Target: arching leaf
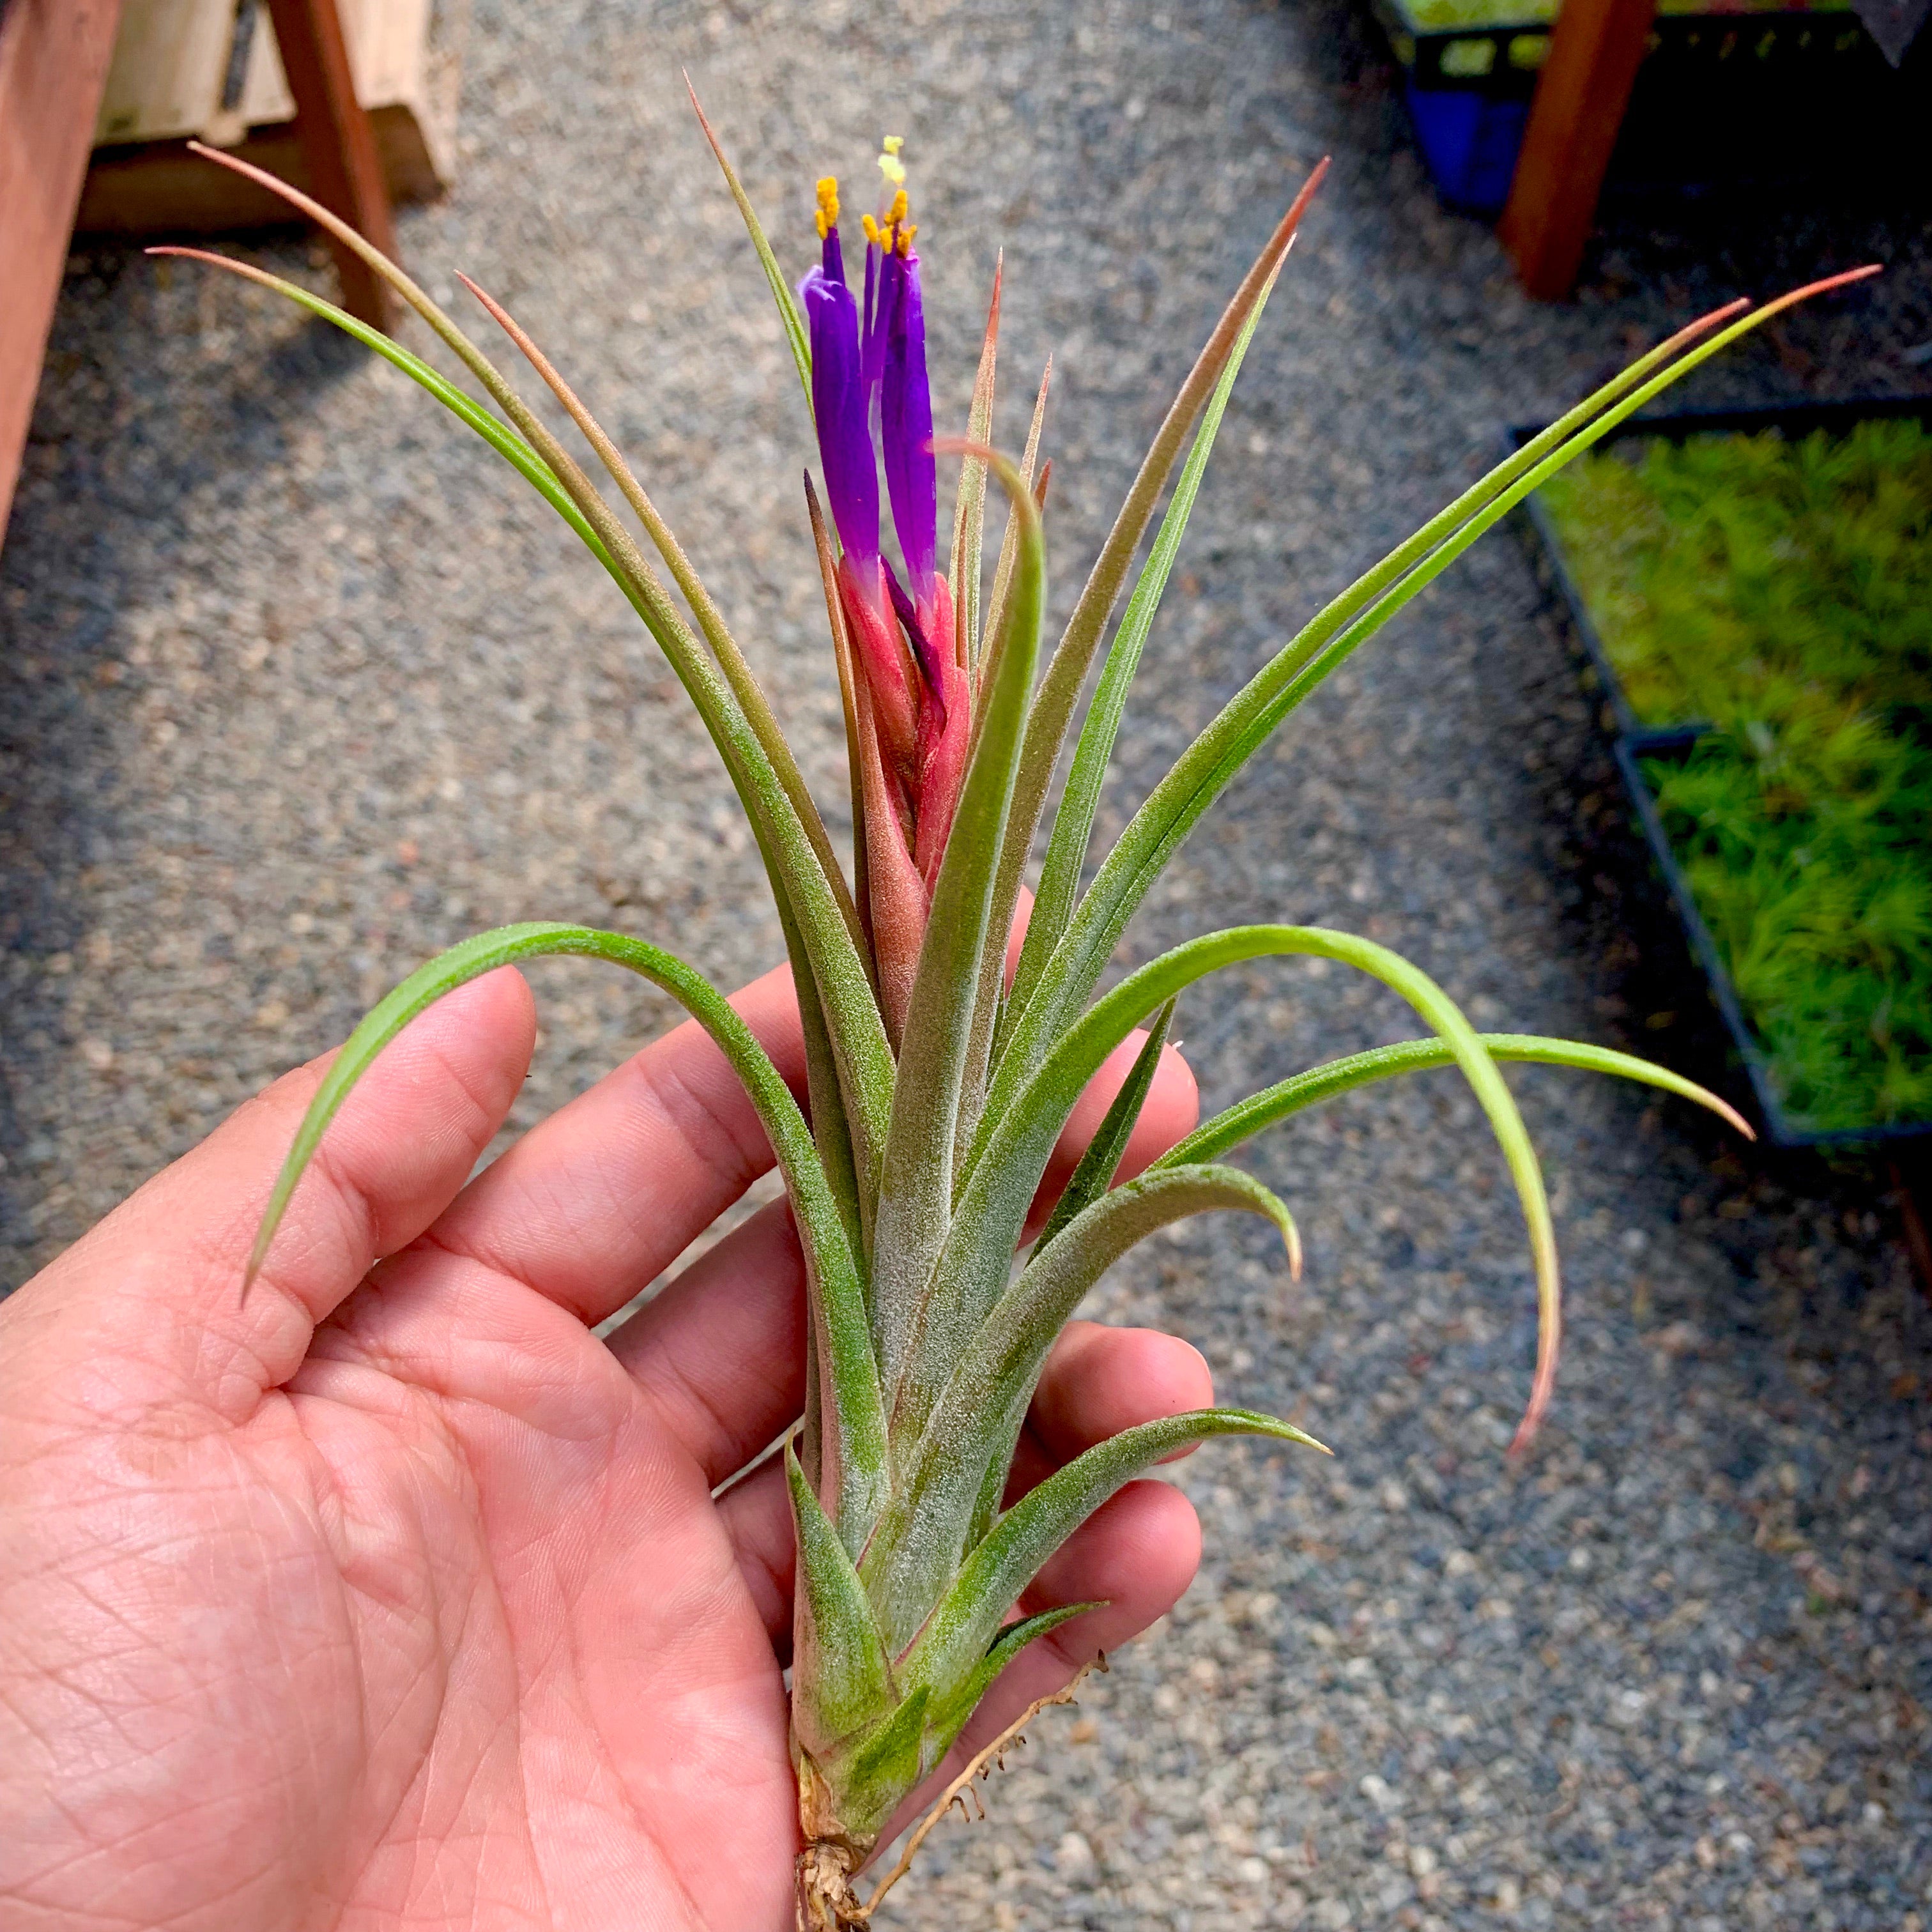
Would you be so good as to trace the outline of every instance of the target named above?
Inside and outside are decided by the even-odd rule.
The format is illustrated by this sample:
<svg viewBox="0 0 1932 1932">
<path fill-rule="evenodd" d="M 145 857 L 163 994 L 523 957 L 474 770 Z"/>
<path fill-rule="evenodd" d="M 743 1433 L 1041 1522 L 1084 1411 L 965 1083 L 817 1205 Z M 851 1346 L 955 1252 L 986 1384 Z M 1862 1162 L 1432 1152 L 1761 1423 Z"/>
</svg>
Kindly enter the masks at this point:
<svg viewBox="0 0 1932 1932">
<path fill-rule="evenodd" d="M 1373 1048 L 1325 1064 L 1280 1082 L 1232 1106 L 1203 1124 L 1152 1165 L 1157 1168 L 1216 1160 L 1263 1130 L 1310 1106 L 1372 1082 L 1400 1074 L 1452 1065 L 1455 1058 L 1442 1040 L 1409 1040 Z M 1756 1138 L 1748 1121 L 1719 1096 L 1665 1067 L 1617 1051 L 1585 1043 L 1532 1035 L 1484 1034 L 1478 1036 L 1484 1048 L 1498 1062 L 1556 1065 L 1616 1076 L 1693 1100 L 1724 1118 L 1748 1138 Z"/>
<path fill-rule="evenodd" d="M 1262 1215 L 1280 1229 L 1298 1274 L 1299 1240 L 1287 1208 L 1264 1185 L 1233 1167 L 1196 1166 L 1162 1168 L 1109 1190 L 1072 1221 L 1050 1248 L 1035 1256 L 1005 1292 L 955 1366 L 918 1438 L 901 1447 L 892 1496 L 860 1566 L 890 1647 L 904 1641 L 924 1622 L 969 1546 L 986 1470 L 1009 1467 L 1021 1424 L 1049 1352 L 1080 1302 L 1108 1268 L 1142 1239 L 1186 1216 L 1225 1209 Z"/>
<path fill-rule="evenodd" d="M 1186 1412 L 1126 1430 L 1091 1448 L 1057 1472 L 1003 1515 L 962 1567 L 952 1588 L 898 1666 L 898 1678 L 908 1687 L 928 1684 L 942 1707 L 956 1688 L 970 1680 L 1010 1609 L 1044 1564 L 1087 1518 L 1126 1483 L 1172 1451 L 1214 1436 L 1236 1433 L 1264 1436 L 1323 1450 L 1324 1445 L 1292 1425 L 1259 1413 L 1233 1408 Z"/>
<path fill-rule="evenodd" d="M 830 1395 L 836 1430 L 823 1431 L 820 1452 L 835 1466 L 840 1530 L 856 1547 L 886 1499 L 890 1472 L 884 1418 L 860 1276 L 836 1200 L 826 1184 L 808 1126 L 784 1080 L 737 1012 L 700 974 L 674 956 L 627 935 L 563 923 L 533 922 L 495 928 L 451 949 L 410 974 L 366 1016 L 338 1054 L 309 1107 L 273 1189 L 250 1254 L 247 1279 L 251 1281 L 264 1262 L 287 1204 L 334 1114 L 380 1052 L 416 1016 L 456 988 L 504 965 L 543 956 L 596 957 L 626 968 L 672 994 L 704 1028 L 737 1074 L 764 1128 L 791 1196 L 823 1317 L 818 1344 L 823 1386 Z"/>
<path fill-rule="evenodd" d="M 1016 1238 L 1054 1142 L 1081 1090 L 1114 1046 L 1153 1007 L 1219 967 L 1262 956 L 1299 954 L 1327 958 L 1369 973 L 1402 995 L 1448 1046 L 1487 1117 L 1511 1172 L 1528 1230 L 1538 1284 L 1540 1336 L 1537 1372 L 1523 1426 L 1532 1430 L 1549 1399 L 1561 1336 L 1561 1304 L 1554 1238 L 1539 1166 L 1512 1096 L 1473 1028 L 1440 987 L 1417 968 L 1375 942 L 1324 928 L 1258 925 L 1208 934 L 1175 949 L 1126 977 L 1070 1026 L 996 1121 L 989 1114 L 980 1150 L 964 1180 L 950 1238 L 920 1315 L 920 1328 L 904 1374 L 886 1380 L 886 1399 L 896 1428 L 922 1424 L 940 1382 L 996 1299 L 1006 1275 L 999 1241 Z"/>
</svg>

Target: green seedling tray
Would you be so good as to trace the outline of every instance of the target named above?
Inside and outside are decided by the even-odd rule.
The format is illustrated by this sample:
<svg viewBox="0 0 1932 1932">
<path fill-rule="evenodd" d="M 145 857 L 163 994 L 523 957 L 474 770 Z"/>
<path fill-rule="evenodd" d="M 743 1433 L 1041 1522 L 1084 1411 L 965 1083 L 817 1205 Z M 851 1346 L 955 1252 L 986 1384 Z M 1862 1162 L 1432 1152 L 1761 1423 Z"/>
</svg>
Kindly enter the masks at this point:
<svg viewBox="0 0 1932 1932">
<path fill-rule="evenodd" d="M 1826 1149 L 1932 1139 L 1932 1120 L 1824 1130 L 1808 1128 L 1785 1106 L 1776 1088 L 1768 1058 L 1747 1020 L 1742 1001 L 1670 839 L 1657 801 L 1642 771 L 1643 759 L 1684 754 L 1712 726 L 1701 718 L 1646 724 L 1636 716 L 1564 554 L 1564 547 L 1540 496 L 1531 496 L 1518 522 L 1540 582 L 1553 594 L 1587 661 L 1585 680 L 1654 864 L 1665 884 L 1689 948 L 1748 1076 L 1765 1138 L 1780 1148 Z M 1932 398 L 1869 398 L 1834 403 L 1669 413 L 1632 418 L 1609 433 L 1600 448 L 1628 439 L 1683 438 L 1706 434 L 1759 434 L 1770 430 L 1798 439 L 1821 430 L 1841 436 L 1866 420 L 1916 418 L 1932 426 Z M 1538 434 L 1540 426 L 1520 426 L 1510 431 L 1511 446 L 1519 448 Z"/>
<path fill-rule="evenodd" d="M 1682 411 L 1634 418 L 1607 433 L 1599 448 L 1628 440 L 1666 438 L 1674 441 L 1707 434 L 1758 434 L 1772 430 L 1796 440 L 1820 430 L 1841 436 L 1867 420 L 1916 419 L 1932 427 L 1932 398 L 1868 398 L 1838 402 L 1708 411 Z M 1557 598 L 1588 661 L 1594 691 L 1601 701 L 1600 722 L 1612 738 L 1641 736 L 1689 728 L 1701 733 L 1710 721 L 1696 718 L 1642 721 L 1633 710 L 1566 558 L 1562 542 L 1540 493 L 1528 498 L 1519 524 L 1540 580 Z M 1509 431 L 1511 448 L 1520 448 L 1540 432 L 1541 425 L 1524 425 Z"/>
</svg>

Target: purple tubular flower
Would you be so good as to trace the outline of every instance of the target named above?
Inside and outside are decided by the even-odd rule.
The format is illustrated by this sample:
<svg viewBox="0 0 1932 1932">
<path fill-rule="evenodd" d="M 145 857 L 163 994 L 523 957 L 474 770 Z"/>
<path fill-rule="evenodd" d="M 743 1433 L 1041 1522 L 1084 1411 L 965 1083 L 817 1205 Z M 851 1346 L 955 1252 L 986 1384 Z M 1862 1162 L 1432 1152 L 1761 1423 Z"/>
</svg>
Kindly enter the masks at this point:
<svg viewBox="0 0 1932 1932">
<path fill-rule="evenodd" d="M 862 364 L 862 377 L 869 408 L 880 376 L 880 340 L 878 324 L 879 312 L 879 249 L 868 243 L 865 251 L 866 266 L 861 325 Z"/>
<path fill-rule="evenodd" d="M 881 279 L 881 305 L 887 303 L 882 399 L 882 439 L 886 476 L 894 524 L 907 568 L 912 596 L 922 613 L 932 608 L 937 545 L 937 478 L 918 256 L 910 250 L 886 256 Z"/>
<path fill-rule="evenodd" d="M 823 262 L 805 277 L 800 290 L 808 320 L 812 363 L 813 403 L 821 462 L 832 514 L 844 550 L 859 566 L 870 564 L 878 556 L 879 506 L 876 461 L 867 423 L 866 396 L 862 379 L 857 308 L 844 280 L 836 225 L 825 234 Z"/>
</svg>

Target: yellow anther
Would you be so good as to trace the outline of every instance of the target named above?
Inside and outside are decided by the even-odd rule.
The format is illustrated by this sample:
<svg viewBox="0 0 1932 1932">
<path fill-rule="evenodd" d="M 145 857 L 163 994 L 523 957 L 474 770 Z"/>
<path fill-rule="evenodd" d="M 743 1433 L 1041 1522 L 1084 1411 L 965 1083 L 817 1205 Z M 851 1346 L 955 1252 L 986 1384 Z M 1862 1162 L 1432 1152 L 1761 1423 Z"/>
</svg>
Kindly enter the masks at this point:
<svg viewBox="0 0 1932 1932">
<path fill-rule="evenodd" d="M 903 147 L 904 137 L 899 136 L 889 135 L 884 137 L 883 147 L 885 153 L 896 156 Z"/>
<path fill-rule="evenodd" d="M 895 188 L 902 187 L 907 178 L 906 168 L 898 156 L 903 145 L 903 136 L 886 136 L 884 140 L 882 152 L 878 158 L 878 165 L 886 182 Z"/>
<path fill-rule="evenodd" d="M 883 249 L 886 244 L 885 236 L 873 216 L 868 213 L 862 218 L 863 232 L 868 243 Z"/>
<path fill-rule="evenodd" d="M 908 223 L 896 227 L 896 252 L 902 258 L 909 257 L 914 238 L 917 231 L 917 225 Z"/>
<path fill-rule="evenodd" d="M 830 229 L 836 224 L 839 212 L 837 177 L 829 176 L 819 179 L 817 184 L 817 231 L 821 240 L 826 237 Z"/>
<path fill-rule="evenodd" d="M 902 187 L 896 194 L 886 218 L 886 225 L 889 226 L 902 224 L 906 220 L 909 208 L 908 196 Z"/>
</svg>

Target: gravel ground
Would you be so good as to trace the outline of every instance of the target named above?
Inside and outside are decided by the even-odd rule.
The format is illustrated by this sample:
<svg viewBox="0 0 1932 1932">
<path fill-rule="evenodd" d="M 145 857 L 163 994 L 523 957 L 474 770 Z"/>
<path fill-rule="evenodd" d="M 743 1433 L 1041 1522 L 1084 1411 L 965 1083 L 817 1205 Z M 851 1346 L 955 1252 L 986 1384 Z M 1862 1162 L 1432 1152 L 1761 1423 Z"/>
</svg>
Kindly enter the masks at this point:
<svg viewBox="0 0 1932 1932">
<path fill-rule="evenodd" d="M 1502 1460 L 1533 1339 L 1527 1268 L 1507 1186 L 1470 1104 L 1445 1077 L 1360 1096 L 1258 1147 L 1253 1162 L 1301 1215 L 1310 1264 L 1299 1288 L 1243 1224 L 1202 1223 L 1126 1266 L 1096 1298 L 1109 1318 L 1170 1324 L 1201 1343 L 1229 1396 L 1300 1418 L 1340 1449 L 1334 1465 L 1217 1445 L 1180 1472 L 1206 1520 L 1208 1568 L 1174 1616 L 1034 1739 L 989 1793 L 990 1824 L 944 1830 L 886 1916 L 896 1925 L 1137 1928 L 1544 1925 L 1916 1928 L 1931 1919 L 1931 1324 L 1870 1181 L 1766 1162 L 1644 1095 L 1546 1072 L 1517 1082 L 1546 1160 L 1567 1256 L 1573 1329 L 1555 1425 L 1520 1468 Z M 682 8 L 477 2 L 466 66 L 462 181 L 448 203 L 404 219 L 407 257 L 439 289 L 462 266 L 507 298 L 608 412 L 766 670 L 821 796 L 838 796 L 837 705 L 796 494 L 805 423 L 761 285 L 680 94 L 688 62 L 794 264 L 803 265 L 810 177 L 862 170 L 882 124 L 910 135 L 948 408 L 962 408 L 993 248 L 1006 248 L 1009 398 L 1055 352 L 1054 532 L 1063 609 L 1185 362 L 1295 183 L 1324 151 L 1336 165 L 1252 355 L 1146 668 L 1111 824 L 1294 621 L 1474 474 L 1506 423 L 1543 416 L 1707 301 L 1876 255 L 1892 270 L 1870 293 L 1795 317 L 1697 380 L 1700 400 L 1910 390 L 1932 327 L 1932 248 L 1909 212 L 1700 202 L 1615 209 L 1574 305 L 1524 302 L 1486 229 L 1441 212 L 1423 183 L 1370 31 L 1339 5 L 958 5 Z M 4 1276 L 17 1282 L 271 1074 L 340 1036 L 366 1001 L 433 948 L 499 920 L 579 915 L 664 938 L 728 982 L 777 956 L 752 852 L 674 680 L 566 532 L 398 377 L 258 292 L 110 248 L 75 257 L 0 572 Z M 1702 1052 L 1574 680 L 1520 550 L 1498 535 L 1336 681 L 1196 838 L 1129 938 L 1132 955 L 1255 914 L 1352 926 L 1417 958 L 1484 1022 Z M 1409 1031 L 1392 999 L 1304 964 L 1232 976 L 1182 1016 L 1211 1104 L 1324 1055 Z M 538 971 L 546 1033 L 519 1124 L 580 1088 L 670 1017 L 637 988 L 563 967 Z M 290 240 L 264 258 L 307 275 L 321 258 Z"/>
</svg>

